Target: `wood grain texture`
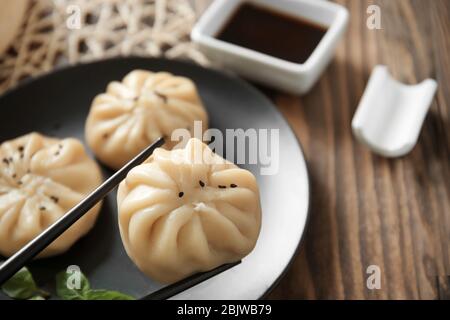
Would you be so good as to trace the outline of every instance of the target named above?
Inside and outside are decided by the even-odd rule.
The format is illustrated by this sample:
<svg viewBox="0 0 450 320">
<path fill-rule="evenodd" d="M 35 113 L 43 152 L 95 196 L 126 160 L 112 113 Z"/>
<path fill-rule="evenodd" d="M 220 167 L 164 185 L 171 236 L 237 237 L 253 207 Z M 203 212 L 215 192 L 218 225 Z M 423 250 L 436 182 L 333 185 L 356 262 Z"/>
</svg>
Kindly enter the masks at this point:
<svg viewBox="0 0 450 320">
<path fill-rule="evenodd" d="M 355 0 L 337 0 L 351 11 L 349 29 L 338 49 L 336 57 L 311 92 L 302 97 L 264 90 L 272 98 L 291 125 L 303 146 L 310 173 L 312 198 L 309 224 L 299 252 L 287 274 L 268 297 L 274 299 L 448 299 L 450 295 L 450 176 L 449 168 L 450 158 L 450 88 L 450 0 L 384 0 L 377 1 Z M 426 120 L 418 143 L 411 153 L 401 158 L 388 159 L 375 155 L 355 140 L 351 132 L 351 121 L 372 69 L 376 64 L 385 64 L 398 80 L 408 83 L 417 83 L 428 77 L 436 79 L 439 84 L 438 92 Z M 381 7 L 382 30 L 369 30 L 366 26 L 367 8 L 371 3 Z M 366 268 L 373 263 L 381 268 L 381 290 L 368 290 Z"/>
</svg>

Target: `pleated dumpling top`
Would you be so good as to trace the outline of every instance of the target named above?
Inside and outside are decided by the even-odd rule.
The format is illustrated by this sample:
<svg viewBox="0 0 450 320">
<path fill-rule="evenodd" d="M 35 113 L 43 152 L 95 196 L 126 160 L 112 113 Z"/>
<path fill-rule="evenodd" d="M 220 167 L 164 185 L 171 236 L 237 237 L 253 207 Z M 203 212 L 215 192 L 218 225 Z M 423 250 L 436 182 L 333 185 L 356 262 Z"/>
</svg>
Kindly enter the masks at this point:
<svg viewBox="0 0 450 320">
<path fill-rule="evenodd" d="M 107 87 L 106 92 L 98 95 L 93 101 L 86 123 L 85 131 L 88 144 L 98 158 L 109 167 L 117 169 L 124 165 L 141 151 L 161 136 L 166 138 L 165 148 L 171 149 L 176 143 L 169 140 L 174 129 L 188 129 L 193 135 L 194 121 L 201 121 L 203 131 L 208 127 L 208 118 L 194 83 L 186 77 L 175 76 L 166 72 L 153 72 L 141 70 L 133 70 L 121 82 L 113 81 Z"/>
<path fill-rule="evenodd" d="M 11 256 L 77 204 L 102 182 L 101 172 L 96 162 L 87 155 L 81 142 L 73 138 L 63 139 L 50 138 L 37 133 L 31 133 L 0 144 L 0 254 L 4 256 Z M 67 250 L 80 238 L 92 228 L 96 220 L 101 204 L 99 203 L 66 231 L 41 253 L 39 257 L 49 256 L 59 254 Z"/>
<path fill-rule="evenodd" d="M 259 192 L 256 180 L 252 173 L 238 167 L 212 152 L 207 146 L 197 139 L 190 139 L 185 148 L 170 151 L 160 148 L 156 150 L 147 162 L 132 169 L 119 187 L 117 199 L 118 203 L 119 224 L 122 240 L 128 254 L 142 272 L 159 282 L 171 283 L 197 272 L 210 270 L 225 263 L 237 261 L 251 252 L 255 245 L 260 231 L 261 215 Z"/>
</svg>

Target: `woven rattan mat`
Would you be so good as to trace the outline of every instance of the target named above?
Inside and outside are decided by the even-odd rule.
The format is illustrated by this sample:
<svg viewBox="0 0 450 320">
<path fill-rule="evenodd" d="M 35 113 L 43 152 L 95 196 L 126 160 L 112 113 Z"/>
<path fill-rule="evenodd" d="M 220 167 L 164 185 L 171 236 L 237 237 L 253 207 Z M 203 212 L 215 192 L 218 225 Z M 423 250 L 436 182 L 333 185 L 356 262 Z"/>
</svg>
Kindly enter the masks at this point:
<svg viewBox="0 0 450 320">
<path fill-rule="evenodd" d="M 21 80 L 47 72 L 57 66 L 64 64 L 72 64 L 110 57 L 131 55 L 157 57 L 164 56 L 171 58 L 187 58 L 203 65 L 207 64 L 207 60 L 190 41 L 189 34 L 199 14 L 204 8 L 205 0 L 38 0 L 31 0 L 21 28 L 10 48 L 0 56 L 0 93 L 14 86 Z"/>
</svg>

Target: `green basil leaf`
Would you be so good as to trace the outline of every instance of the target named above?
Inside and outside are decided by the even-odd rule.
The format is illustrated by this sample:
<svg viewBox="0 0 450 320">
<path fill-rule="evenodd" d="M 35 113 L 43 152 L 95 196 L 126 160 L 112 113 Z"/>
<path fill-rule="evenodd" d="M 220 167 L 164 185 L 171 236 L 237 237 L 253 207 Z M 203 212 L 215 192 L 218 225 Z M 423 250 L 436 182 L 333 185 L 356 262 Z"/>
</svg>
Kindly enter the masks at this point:
<svg viewBox="0 0 450 320">
<path fill-rule="evenodd" d="M 68 287 L 68 283 L 72 283 L 72 287 L 74 284 L 70 277 L 75 276 L 75 274 L 68 273 L 64 271 L 58 274 L 56 278 L 56 285 L 57 295 L 61 298 L 67 300 L 134 300 L 134 298 L 130 296 L 116 291 L 102 290 L 96 290 L 90 289 L 89 280 L 81 272 L 76 276 L 80 276 L 80 289 L 71 289 Z"/>
<path fill-rule="evenodd" d="M 32 275 L 26 267 L 24 267 L 20 270 L 6 282 L 2 285 L 2 290 L 5 294 L 14 299 L 26 299 L 30 298 L 36 294 L 39 290 L 32 276 Z"/>
<path fill-rule="evenodd" d="M 135 300 L 134 298 L 130 296 L 117 291 L 103 290 L 91 290 L 87 292 L 86 296 L 87 300 Z"/>
<path fill-rule="evenodd" d="M 73 288 L 69 288 L 68 284 L 73 279 L 69 279 L 74 276 L 78 276 L 74 274 L 68 273 L 65 271 L 61 271 L 63 272 L 58 273 L 56 277 L 56 287 L 57 295 L 61 298 L 67 300 L 87 300 L 86 295 L 90 289 L 90 285 L 88 279 L 80 272 L 80 289 Z"/>
</svg>

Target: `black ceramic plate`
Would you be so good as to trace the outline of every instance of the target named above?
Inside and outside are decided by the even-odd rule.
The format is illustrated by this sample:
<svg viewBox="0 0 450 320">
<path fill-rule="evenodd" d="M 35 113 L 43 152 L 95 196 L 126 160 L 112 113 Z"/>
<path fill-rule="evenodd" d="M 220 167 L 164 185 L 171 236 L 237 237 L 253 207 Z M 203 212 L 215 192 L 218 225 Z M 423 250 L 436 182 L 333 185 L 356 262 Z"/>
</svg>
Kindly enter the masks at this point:
<svg viewBox="0 0 450 320">
<path fill-rule="evenodd" d="M 210 117 L 210 127 L 221 130 L 237 128 L 279 129 L 279 171 L 272 175 L 261 175 L 261 164 L 242 166 L 252 171 L 257 177 L 260 188 L 263 215 L 261 233 L 255 250 L 237 266 L 180 294 L 175 298 L 236 299 L 259 299 L 276 283 L 294 256 L 304 230 L 309 204 L 308 176 L 303 154 L 294 134 L 284 119 L 268 99 L 247 83 L 235 77 L 184 62 L 160 59 L 134 58 L 119 58 L 66 68 L 25 83 L 0 97 L 0 142 L 34 131 L 57 137 L 76 137 L 84 141 L 84 125 L 93 97 L 104 90 L 111 80 L 120 80 L 130 71 L 137 68 L 159 71 L 166 71 L 191 78 L 196 84 Z M 29 266 L 39 284 L 53 290 L 55 274 L 71 265 L 78 265 L 90 280 L 93 288 L 118 290 L 140 298 L 163 286 L 142 275 L 124 252 L 118 229 L 115 192 L 108 195 L 96 224 L 90 233 L 79 241 L 68 251 L 60 256 L 34 261 Z M 111 175 L 110 171 L 104 169 L 105 176 Z"/>
</svg>

